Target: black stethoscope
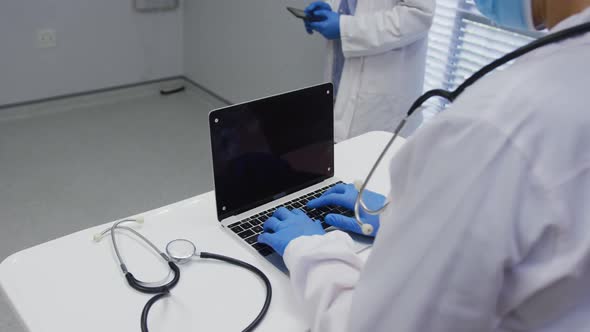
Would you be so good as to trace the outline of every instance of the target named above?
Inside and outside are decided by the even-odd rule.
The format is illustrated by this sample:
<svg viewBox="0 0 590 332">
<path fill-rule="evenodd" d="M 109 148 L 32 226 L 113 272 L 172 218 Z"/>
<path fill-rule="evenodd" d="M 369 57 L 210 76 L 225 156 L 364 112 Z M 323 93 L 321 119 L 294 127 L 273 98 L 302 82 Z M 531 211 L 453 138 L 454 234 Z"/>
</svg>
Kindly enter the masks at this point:
<svg viewBox="0 0 590 332">
<path fill-rule="evenodd" d="M 372 225 L 363 223 L 360 216 L 361 210 L 370 215 L 380 215 L 387 207 L 390 202 L 386 202 L 381 208 L 375 210 L 368 208 L 362 198 L 362 194 L 366 188 L 375 171 L 407 122 L 410 116 L 428 100 L 433 97 L 441 97 L 451 102 L 455 101 L 467 88 L 494 70 L 524 55 L 542 47 L 581 35 L 590 32 L 590 23 L 586 23 L 574 27 L 551 34 L 530 43 L 494 61 L 481 69 L 469 78 L 457 88 L 453 91 L 438 89 L 428 91 L 414 102 L 404 118 L 396 128 L 393 136 L 387 144 L 368 174 L 365 180 L 359 189 L 359 193 L 355 202 L 354 209 L 356 222 L 361 228 L 363 234 L 368 235 L 373 234 L 374 229 Z"/>
<path fill-rule="evenodd" d="M 151 307 L 160 299 L 169 295 L 171 290 L 178 284 L 180 277 L 180 270 L 177 264 L 183 264 L 188 262 L 195 257 L 199 257 L 203 259 L 212 259 L 222 261 L 248 270 L 259 276 L 264 283 L 266 288 L 266 295 L 265 302 L 257 317 L 242 331 L 246 332 L 253 331 L 265 316 L 269 308 L 272 296 L 272 286 L 267 276 L 260 270 L 254 266 L 240 260 L 225 256 L 206 252 L 197 253 L 196 246 L 191 241 L 184 239 L 177 239 L 169 242 L 166 247 L 166 254 L 161 251 L 148 239 L 134 229 L 126 226 L 121 226 L 122 223 L 131 222 L 143 224 L 143 218 L 136 219 L 127 219 L 116 222 L 110 227 L 102 232 L 93 236 L 96 242 L 100 241 L 106 234 L 110 233 L 113 246 L 120 267 L 130 287 L 142 293 L 149 294 L 157 294 L 147 301 L 142 311 L 140 323 L 142 332 L 148 332 L 148 317 Z M 128 269 L 120 253 L 115 234 L 117 229 L 125 230 L 133 234 L 150 246 L 155 252 L 167 262 L 173 276 L 171 280 L 166 283 L 161 285 L 153 286 L 153 283 L 149 283 L 136 279 Z"/>
</svg>

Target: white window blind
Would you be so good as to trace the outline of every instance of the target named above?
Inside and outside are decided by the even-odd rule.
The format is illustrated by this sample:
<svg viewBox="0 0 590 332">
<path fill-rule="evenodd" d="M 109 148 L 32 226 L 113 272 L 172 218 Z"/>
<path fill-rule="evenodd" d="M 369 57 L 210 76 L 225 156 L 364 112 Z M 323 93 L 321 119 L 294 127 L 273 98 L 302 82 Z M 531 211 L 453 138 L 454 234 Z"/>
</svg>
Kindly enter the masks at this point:
<svg viewBox="0 0 590 332">
<path fill-rule="evenodd" d="M 437 0 L 437 7 L 432 28 L 430 32 L 427 58 L 425 82 L 424 87 L 425 91 L 440 88 L 448 90 L 454 89 L 466 79 L 478 70 L 490 62 L 515 49 L 534 40 L 538 35 L 508 30 L 495 26 L 478 12 L 472 0 Z M 424 112 L 426 119 L 444 109 L 446 103 L 439 101 L 431 101 L 428 109 Z"/>
</svg>

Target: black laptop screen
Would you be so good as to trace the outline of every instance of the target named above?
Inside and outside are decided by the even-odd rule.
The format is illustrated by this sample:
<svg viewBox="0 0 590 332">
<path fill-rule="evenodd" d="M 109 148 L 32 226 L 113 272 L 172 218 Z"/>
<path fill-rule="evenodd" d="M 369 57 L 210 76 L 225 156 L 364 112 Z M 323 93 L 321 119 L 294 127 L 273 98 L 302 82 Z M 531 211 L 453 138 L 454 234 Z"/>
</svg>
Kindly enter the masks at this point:
<svg viewBox="0 0 590 332">
<path fill-rule="evenodd" d="M 333 176 L 334 172 L 333 105 L 332 84 L 317 86 L 229 107 L 211 112 L 209 116 L 214 174 L 217 209 L 219 220 L 238 214 Z"/>
</svg>

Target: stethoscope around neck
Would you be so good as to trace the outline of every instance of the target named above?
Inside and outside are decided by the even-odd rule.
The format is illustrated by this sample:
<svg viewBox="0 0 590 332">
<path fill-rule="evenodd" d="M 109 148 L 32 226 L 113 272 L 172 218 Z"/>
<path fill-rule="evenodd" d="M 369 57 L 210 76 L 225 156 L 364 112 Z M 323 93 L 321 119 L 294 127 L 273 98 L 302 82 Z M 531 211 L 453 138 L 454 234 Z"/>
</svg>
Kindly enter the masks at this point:
<svg viewBox="0 0 590 332">
<path fill-rule="evenodd" d="M 358 188 L 359 192 L 354 205 L 355 218 L 364 235 L 373 235 L 374 229 L 372 225 L 364 223 L 361 218 L 361 212 L 371 215 L 378 215 L 382 213 L 387 209 L 389 202 L 386 202 L 380 209 L 370 209 L 363 200 L 362 195 L 375 172 L 378 167 L 406 124 L 410 116 L 424 104 L 428 100 L 434 97 L 441 97 L 450 102 L 454 102 L 466 89 L 494 70 L 524 55 L 542 47 L 581 35 L 590 32 L 590 23 L 586 23 L 574 27 L 551 34 L 530 43 L 494 61 L 481 69 L 469 78 L 453 91 L 438 89 L 432 90 L 419 97 L 412 105 L 404 118 L 395 129 L 393 136 L 387 144 L 368 174 L 366 178 Z"/>
</svg>

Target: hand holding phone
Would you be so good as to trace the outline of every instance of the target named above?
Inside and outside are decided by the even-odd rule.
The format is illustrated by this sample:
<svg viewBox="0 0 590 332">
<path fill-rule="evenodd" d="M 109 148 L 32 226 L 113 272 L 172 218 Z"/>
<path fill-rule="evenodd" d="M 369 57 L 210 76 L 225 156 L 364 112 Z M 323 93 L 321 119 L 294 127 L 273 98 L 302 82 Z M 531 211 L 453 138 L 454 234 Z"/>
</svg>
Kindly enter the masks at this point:
<svg viewBox="0 0 590 332">
<path fill-rule="evenodd" d="M 324 18 L 323 17 L 313 16 L 307 16 L 304 10 L 291 7 L 286 7 L 289 12 L 290 12 L 296 17 L 305 21 L 310 22 L 318 22 L 323 20 Z"/>
</svg>

